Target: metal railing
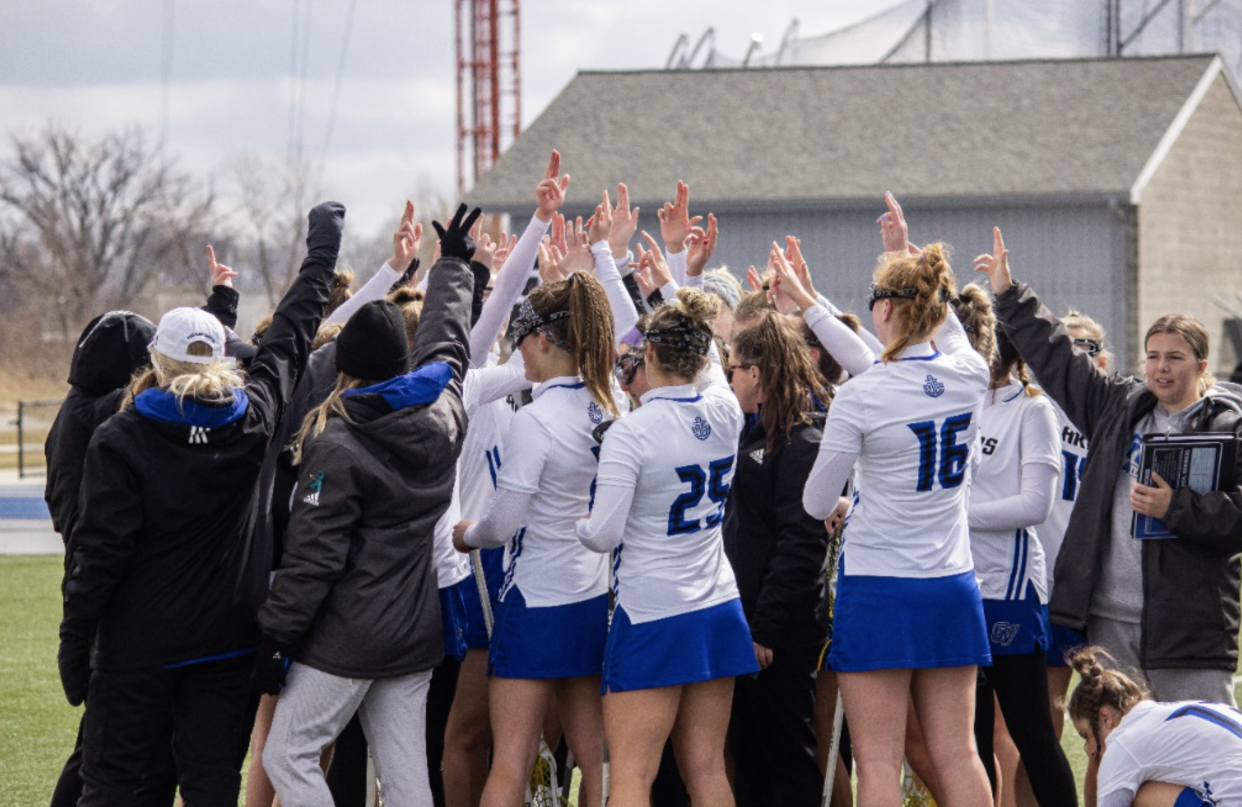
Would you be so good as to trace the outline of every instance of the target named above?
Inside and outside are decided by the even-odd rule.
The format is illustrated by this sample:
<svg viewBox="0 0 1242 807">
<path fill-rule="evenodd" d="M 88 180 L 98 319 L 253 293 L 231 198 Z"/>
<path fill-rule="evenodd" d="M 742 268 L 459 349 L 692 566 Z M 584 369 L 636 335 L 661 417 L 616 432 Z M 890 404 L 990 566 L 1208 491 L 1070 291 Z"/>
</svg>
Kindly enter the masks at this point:
<svg viewBox="0 0 1242 807">
<path fill-rule="evenodd" d="M 55 418 L 64 399 L 39 399 L 41 400 L 19 401 L 16 422 L 17 466 L 19 478 L 46 475 L 46 467 L 41 462 L 32 466 L 32 460 L 36 457 L 42 460 L 42 451 L 27 452 L 26 437 L 34 428 L 37 432 L 46 432 Z M 55 409 L 48 415 L 48 409 Z"/>
</svg>

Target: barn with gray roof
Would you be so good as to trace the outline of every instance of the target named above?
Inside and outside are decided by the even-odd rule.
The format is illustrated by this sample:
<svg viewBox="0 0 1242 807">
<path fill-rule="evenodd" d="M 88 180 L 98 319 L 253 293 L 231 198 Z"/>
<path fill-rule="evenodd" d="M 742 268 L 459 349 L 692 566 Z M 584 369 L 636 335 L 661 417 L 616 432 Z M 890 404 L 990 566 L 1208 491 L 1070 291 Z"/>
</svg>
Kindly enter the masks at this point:
<svg viewBox="0 0 1242 807">
<path fill-rule="evenodd" d="M 691 185 L 691 214 L 717 213 L 722 231 L 716 258 L 742 277 L 748 264 L 765 262 L 767 245 L 789 233 L 800 236 L 818 288 L 844 307 L 860 308 L 880 244 L 875 223 L 888 190 L 902 201 L 915 243 L 943 240 L 951 245 L 960 283 L 970 280 L 972 257 L 991 248 L 991 226 L 1003 228 L 1016 276 L 1031 282 L 1055 311 L 1078 308 L 1102 321 L 1123 370 L 1133 370 L 1143 329 L 1161 313 L 1181 309 L 1206 321 L 1215 342 L 1214 370 L 1237 360 L 1223 338 L 1221 299 L 1239 305 L 1235 293 L 1242 290 L 1238 240 L 1242 235 L 1242 105 L 1218 57 L 1206 56 L 686 71 L 584 72 L 576 76 L 468 194 L 488 210 L 526 217 L 533 208 L 533 190 L 552 148 L 559 149 L 572 180 L 566 212 L 587 214 L 603 190 L 625 181 L 647 229 L 656 235 L 655 211 L 671 197 L 677 178 Z"/>
</svg>

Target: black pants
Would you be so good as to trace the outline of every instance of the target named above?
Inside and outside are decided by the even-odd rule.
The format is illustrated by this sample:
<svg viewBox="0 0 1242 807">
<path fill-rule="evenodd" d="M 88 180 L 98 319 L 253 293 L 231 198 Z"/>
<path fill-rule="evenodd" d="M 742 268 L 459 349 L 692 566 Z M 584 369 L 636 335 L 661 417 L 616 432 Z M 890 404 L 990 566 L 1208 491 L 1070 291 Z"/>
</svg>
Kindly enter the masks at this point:
<svg viewBox="0 0 1242 807">
<path fill-rule="evenodd" d="M 168 807 L 173 804 L 176 794 L 176 771 L 172 753 L 171 736 L 163 742 L 155 744 L 154 755 L 143 774 L 143 782 L 136 794 L 136 804 L 142 807 Z M 51 800 L 50 807 L 76 807 L 82 792 L 82 780 L 81 776 L 83 729 L 86 719 L 84 714 L 80 722 L 74 748 L 67 760 L 58 779 Z"/>
<path fill-rule="evenodd" d="M 1059 807 L 1078 804 L 1074 777 L 1052 724 L 1048 691 L 1045 653 L 1037 652 L 1024 655 L 993 655 L 993 666 L 980 669 L 976 707 L 975 734 L 980 756 L 994 790 L 996 779 L 993 744 L 994 708 L 993 693 L 999 703 L 1009 732 L 1019 752 L 1036 799 L 1042 807 Z"/>
<path fill-rule="evenodd" d="M 445 732 L 460 670 L 460 661 L 447 657 L 433 672 L 428 695 L 425 739 L 428 759 L 429 780 L 435 807 L 444 807 L 445 801 L 442 773 L 442 764 Z M 367 744 L 359 718 L 355 715 L 337 739 L 330 768 L 327 774 L 327 781 L 337 807 L 364 807 L 366 799 Z"/>
<path fill-rule="evenodd" d="M 780 805 L 784 807 L 818 807 L 821 802 L 823 781 L 816 758 L 816 740 L 813 726 L 816 674 L 820 645 L 774 649 L 772 665 L 755 676 L 741 676 L 736 680 L 728 740 L 735 762 L 734 788 L 737 807 Z"/>
<path fill-rule="evenodd" d="M 141 803 L 137 794 L 160 745 L 166 746 L 171 735 L 179 787 L 184 800 L 195 807 L 237 807 L 242 767 L 258 701 L 251 688 L 252 654 L 236 658 L 200 663 L 170 670 L 94 671 L 91 680 L 83 726 L 82 793 L 78 807 L 133 807 Z"/>
<path fill-rule="evenodd" d="M 445 733 L 454 697 L 461 664 L 459 660 L 446 656 L 441 664 L 433 671 L 428 694 L 425 732 L 429 779 L 435 807 L 445 807 L 445 798 L 442 771 Z"/>
</svg>

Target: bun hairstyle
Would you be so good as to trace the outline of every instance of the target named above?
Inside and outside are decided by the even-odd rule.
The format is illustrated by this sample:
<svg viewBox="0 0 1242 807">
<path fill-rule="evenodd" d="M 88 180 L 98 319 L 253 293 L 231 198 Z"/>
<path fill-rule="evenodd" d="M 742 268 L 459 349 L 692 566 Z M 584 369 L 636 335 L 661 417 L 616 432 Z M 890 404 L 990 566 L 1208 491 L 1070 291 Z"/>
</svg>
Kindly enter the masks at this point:
<svg viewBox="0 0 1242 807">
<path fill-rule="evenodd" d="M 773 310 L 763 314 L 759 321 L 736 336 L 732 345 L 732 354 L 739 364 L 759 367 L 763 402 L 759 415 L 767 436 L 767 451 L 775 450 L 778 438 L 786 438 L 796 426 L 812 422 L 807 412 L 817 406 L 827 407 L 832 397 L 832 390 L 811 360 L 809 351 L 799 332 L 788 318 Z"/>
<path fill-rule="evenodd" d="M 1092 646 L 1073 651 L 1068 658 L 1071 667 L 1080 674 L 1081 681 L 1071 696 L 1068 705 L 1070 717 L 1076 722 L 1086 722 L 1090 725 L 1093 737 L 1099 744 L 1099 714 L 1102 707 L 1107 706 L 1123 716 L 1139 702 L 1149 697 L 1147 690 L 1141 685 L 1119 671 L 1105 668 L 1100 659 L 1113 660 L 1111 656 L 1100 647 Z"/>
<path fill-rule="evenodd" d="M 845 374 L 844 370 L 830 352 L 824 348 L 810 327 L 800 315 L 791 319 L 807 347 L 818 352 L 817 368 L 823 377 L 829 384 L 834 385 L 841 383 Z M 861 321 L 857 316 L 851 313 L 838 314 L 837 319 L 847 326 L 853 333 L 859 333 L 861 326 Z"/>
<path fill-rule="evenodd" d="M 776 310 L 764 291 L 754 291 L 745 294 L 741 297 L 740 301 L 734 310 L 735 338 L 738 331 L 756 323 L 768 312 Z"/>
<path fill-rule="evenodd" d="M 996 357 L 996 319 L 990 298 L 980 286 L 972 283 L 962 288 L 952 302 L 955 313 L 961 322 L 973 348 L 995 369 Z"/>
<path fill-rule="evenodd" d="M 938 242 L 925 247 L 920 256 L 886 253 L 880 257 L 873 284 L 876 291 L 902 293 L 902 297 L 888 297 L 894 308 L 893 315 L 897 337 L 882 353 L 881 360 L 887 362 L 894 360 L 909 344 L 923 340 L 931 336 L 943 321 L 948 312 L 948 301 L 956 296 L 955 280 L 947 258 L 947 246 Z"/>
<path fill-rule="evenodd" d="M 352 292 L 350 288 L 354 279 L 353 269 L 343 266 L 335 269 L 329 292 L 329 298 L 325 306 L 323 317 L 327 318 L 342 304 L 352 297 Z"/>
<path fill-rule="evenodd" d="M 1105 370 L 1111 368 L 1113 361 L 1113 354 L 1104 348 L 1106 333 L 1102 326 L 1091 317 L 1075 309 L 1069 309 L 1061 321 L 1065 328 L 1070 331 L 1077 330 L 1099 343 L 1100 347 L 1099 356 L 1103 357 Z"/>
<path fill-rule="evenodd" d="M 1197 318 L 1184 314 L 1168 314 L 1157 319 L 1149 328 L 1144 339 L 1144 348 L 1154 334 L 1174 334 L 1182 336 L 1191 348 L 1197 361 L 1206 361 L 1209 355 L 1210 339 L 1207 330 Z M 1206 370 L 1201 376 L 1199 382 L 1199 389 L 1201 393 L 1215 384 L 1215 378 Z"/>
<path fill-rule="evenodd" d="M 399 308 L 405 322 L 407 338 L 411 346 L 414 346 L 416 332 L 420 319 L 425 296 L 424 291 L 404 285 L 388 293 L 386 299 Z"/>
<path fill-rule="evenodd" d="M 658 307 L 649 317 L 644 332 L 649 346 L 660 369 L 672 375 L 689 381 L 697 377 L 708 362 L 707 354 L 713 335 L 713 324 L 722 304 L 716 296 L 688 287 L 679 289 L 674 300 Z"/>
<path fill-rule="evenodd" d="M 546 334 L 556 346 L 570 353 L 580 374 L 598 403 L 615 417 L 620 416 L 612 392 L 612 383 L 615 354 L 615 341 L 612 312 L 602 285 L 588 273 L 576 272 L 569 279 L 535 288 L 528 297 L 532 310 L 544 321 L 537 329 Z M 550 315 L 568 311 L 568 315 L 549 320 Z"/>
</svg>

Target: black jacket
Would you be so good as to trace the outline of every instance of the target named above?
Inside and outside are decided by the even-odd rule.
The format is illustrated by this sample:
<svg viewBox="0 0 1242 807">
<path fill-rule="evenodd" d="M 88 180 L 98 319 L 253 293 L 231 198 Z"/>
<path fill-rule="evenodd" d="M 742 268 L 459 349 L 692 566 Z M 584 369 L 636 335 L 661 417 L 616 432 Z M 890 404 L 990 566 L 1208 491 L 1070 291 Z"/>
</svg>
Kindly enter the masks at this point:
<svg viewBox="0 0 1242 807">
<path fill-rule="evenodd" d="M 768 648 L 797 647 L 822 643 L 827 638 L 826 612 L 820 606 L 825 594 L 828 535 L 824 523 L 808 515 L 802 506 L 802 492 L 817 455 L 825 418 L 822 413 L 811 413 L 812 423 L 795 427 L 787 440 L 777 440 L 775 451 L 766 451 L 767 436 L 761 421 L 742 434 L 723 530 L 725 549 L 737 579 L 740 597 L 755 642 Z"/>
<path fill-rule="evenodd" d="M 126 385 L 135 371 L 149 363 L 148 346 L 155 336 L 155 326 L 148 320 L 134 313 L 117 311 L 95 317 L 84 330 L 73 353 L 68 381 L 71 388 L 56 417 L 45 441 L 47 476 L 44 496 L 56 530 L 66 543 L 78 517 L 80 485 L 87 448 L 94 431 L 118 410 Z"/>
<path fill-rule="evenodd" d="M 1142 381 L 1104 374 L 1088 357 L 1075 355 L 1068 332 L 1026 284 L 1018 284 L 996 299 L 996 312 L 1007 333 L 1044 388 L 1090 441 L 1077 499 L 1056 564 L 1049 612 L 1054 622 L 1083 632 L 1111 537 L 1113 498 L 1120 466 L 1129 449 L 1135 425 L 1158 404 Z M 1175 494 L 1165 522 L 1177 539 L 1145 541 L 1142 548 L 1143 600 L 1140 658 L 1144 669 L 1236 669 L 1238 656 L 1239 592 L 1242 581 L 1242 489 L 1200 495 L 1185 487 Z M 1212 395 L 1187 428 L 1193 432 L 1229 432 L 1242 436 L 1242 402 L 1230 395 Z M 1242 460 L 1235 472 L 1242 481 Z"/>
<path fill-rule="evenodd" d="M 473 276 L 464 261 L 448 258 L 434 266 L 414 345 L 414 372 L 342 399 L 349 417 L 331 416 L 323 433 L 307 441 L 282 560 L 259 618 L 264 633 L 283 645 L 295 645 L 294 659 L 332 675 L 354 678 L 392 678 L 434 668 L 443 658 L 442 628 L 434 558 L 434 527 L 449 505 L 467 419 L 461 398 L 463 373 L 467 364 Z"/>
<path fill-rule="evenodd" d="M 339 246 L 343 208 L 328 204 L 311 211 L 307 256 L 299 275 L 277 309 L 267 337 L 251 365 L 249 379 L 229 405 L 216 407 L 192 403 L 157 414 L 145 401 L 168 402 L 162 390 L 151 390 L 98 428 L 88 450 L 82 489 L 82 514 L 69 539 L 74 559 L 64 589 L 65 624 L 88 633 L 96 631 L 96 666 L 101 669 L 134 669 L 166 666 L 249 649 L 257 643 L 255 586 L 268 582 L 251 551 L 257 509 L 259 469 L 284 406 L 306 357 L 325 305 Z"/>
</svg>

